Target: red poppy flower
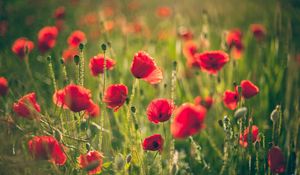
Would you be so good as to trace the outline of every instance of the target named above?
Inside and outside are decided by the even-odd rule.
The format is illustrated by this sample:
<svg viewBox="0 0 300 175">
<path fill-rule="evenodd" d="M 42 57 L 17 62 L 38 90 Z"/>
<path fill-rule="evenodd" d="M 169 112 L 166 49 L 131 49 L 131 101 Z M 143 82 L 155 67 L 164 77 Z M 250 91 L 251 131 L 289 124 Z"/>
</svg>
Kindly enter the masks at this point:
<svg viewBox="0 0 300 175">
<path fill-rule="evenodd" d="M 248 136 L 250 131 L 249 130 L 249 126 L 248 128 L 244 130 L 243 134 L 240 134 L 240 140 L 239 142 L 242 147 L 247 147 L 248 145 Z M 259 135 L 258 137 L 259 131 L 259 130 L 257 126 L 253 125 L 251 131 L 252 135 L 251 133 L 252 143 L 253 143 L 257 141 L 259 141 Z"/>
<path fill-rule="evenodd" d="M 58 165 L 64 165 L 67 159 L 62 147 L 63 147 L 54 137 L 50 136 L 34 136 L 28 143 L 28 145 L 29 151 L 33 157 L 37 160 L 48 160 Z"/>
<path fill-rule="evenodd" d="M 233 57 L 237 59 L 240 58 L 242 53 L 244 49 L 244 46 L 242 42 L 242 31 L 241 33 L 240 29 L 232 29 L 228 34 L 226 40 L 226 42 L 228 46 L 231 51 L 231 53 L 233 56 Z"/>
<path fill-rule="evenodd" d="M 204 121 L 206 113 L 206 109 L 204 107 L 200 106 L 196 106 L 192 104 L 188 103 L 181 106 L 176 110 L 175 111 L 173 124 L 172 122 L 171 127 L 171 132 L 174 138 L 185 138 L 193 135 L 200 131 L 204 126 Z"/>
<path fill-rule="evenodd" d="M 278 146 L 272 146 L 272 147 L 268 152 L 268 164 L 270 168 L 273 173 L 283 173 L 285 170 L 285 159 L 283 154 L 281 150 Z"/>
<path fill-rule="evenodd" d="M 13 104 L 13 108 L 14 112 L 15 112 L 20 116 L 25 118 L 32 119 L 36 117 L 36 112 L 40 112 L 40 107 L 36 100 L 36 95 L 33 91 L 33 93 L 30 93 L 20 98 L 17 102 Z"/>
<path fill-rule="evenodd" d="M 197 60 L 198 60 L 201 67 L 201 70 L 208 72 L 210 74 L 217 74 L 217 73 L 229 60 L 228 54 L 222 51 L 206 51 L 198 55 L 197 53 L 195 56 Z"/>
<path fill-rule="evenodd" d="M 186 40 L 184 41 L 192 40 L 194 36 L 192 31 L 184 27 L 180 27 L 178 33 L 178 34 L 181 39 Z"/>
<path fill-rule="evenodd" d="M 173 102 L 172 100 L 160 98 L 161 99 L 155 99 L 151 101 L 147 108 L 147 114 L 149 121 L 150 121 L 156 124 L 160 122 L 164 122 L 170 119 L 170 118 L 175 107 Z"/>
<path fill-rule="evenodd" d="M 63 53 L 63 55 L 62 56 L 65 63 L 69 63 L 73 61 L 74 56 L 79 54 L 79 50 L 78 52 L 77 48 L 69 47 L 69 48 L 64 50 Z"/>
<path fill-rule="evenodd" d="M 149 56 L 146 52 L 142 51 L 140 51 L 134 55 L 134 58 L 131 67 L 131 72 L 135 77 L 139 79 L 143 79 L 145 81 L 150 83 L 151 84 L 156 84 L 160 82 L 163 78 L 162 72 L 160 68 L 158 67 L 157 66 L 153 58 Z"/>
<path fill-rule="evenodd" d="M 94 56 L 94 57 L 90 59 L 89 67 L 90 67 L 91 74 L 94 76 L 98 76 L 98 75 L 103 73 L 104 71 L 104 59 L 104 55 L 100 54 L 102 55 Z M 116 63 L 115 61 L 110 58 L 106 57 L 105 59 L 106 61 L 105 67 L 106 67 L 105 69 L 108 70 L 114 69 L 113 68 Z"/>
<path fill-rule="evenodd" d="M 103 156 L 100 152 L 96 151 L 89 151 L 88 153 L 81 155 L 78 158 L 78 163 L 80 168 L 85 170 L 89 172 L 87 173 L 90 175 L 96 174 L 99 174 L 101 171 L 103 160 Z"/>
<path fill-rule="evenodd" d="M 266 30 L 264 26 L 260 24 L 252 24 L 250 27 L 251 32 L 252 32 L 254 37 L 255 37 L 257 41 L 260 41 L 264 39 L 266 35 Z"/>
<path fill-rule="evenodd" d="M 247 99 L 248 99 L 258 94 L 259 92 L 259 88 L 252 83 L 251 81 L 247 80 L 243 80 L 242 82 L 241 80 L 242 96 Z"/>
<path fill-rule="evenodd" d="M 12 46 L 12 50 L 15 54 L 21 58 L 24 58 L 26 54 L 26 50 L 27 48 L 27 53 L 29 53 L 33 50 L 34 46 L 34 43 L 26 38 L 25 37 L 21 37 L 16 40 L 15 41 Z"/>
<path fill-rule="evenodd" d="M 206 109 L 210 109 L 213 103 L 213 98 L 210 96 L 208 96 L 204 99 L 203 99 L 199 96 L 197 96 L 194 100 L 194 104 L 197 105 L 201 105 L 205 107 Z"/>
<path fill-rule="evenodd" d="M 183 50 L 183 54 L 187 60 L 187 63 L 189 67 L 196 67 L 200 68 L 200 65 L 195 56 L 198 50 L 198 48 L 197 44 L 193 41 L 188 41 L 184 43 Z"/>
<path fill-rule="evenodd" d="M 171 16 L 172 12 L 172 9 L 170 7 L 166 6 L 161 6 L 163 7 L 158 7 L 156 11 L 156 15 L 159 17 L 165 18 Z"/>
<path fill-rule="evenodd" d="M 145 150 L 153 151 L 157 151 L 161 152 L 163 148 L 164 140 L 160 134 L 155 134 L 153 135 L 148 137 L 144 139 L 142 145 L 144 150 L 147 151 Z"/>
<path fill-rule="evenodd" d="M 90 106 L 91 103 L 90 102 L 91 95 L 89 90 L 77 85 L 71 84 L 62 89 L 57 91 L 56 91 L 53 96 L 53 101 L 57 106 L 67 108 L 74 112 L 79 112 L 83 110 L 87 110 Z"/>
<path fill-rule="evenodd" d="M 60 20 L 64 19 L 65 15 L 65 7 L 61 6 L 57 8 L 54 13 L 54 17 L 56 20 Z"/>
<path fill-rule="evenodd" d="M 39 31 L 38 36 L 38 46 L 41 53 L 45 53 L 46 52 L 50 49 L 51 49 L 55 46 L 56 42 L 57 34 L 58 36 L 58 31 L 56 27 L 50 26 L 46 26 Z"/>
<path fill-rule="evenodd" d="M 104 100 L 102 100 L 106 103 L 107 107 L 112 109 L 116 112 L 125 102 L 128 94 L 128 90 L 127 86 L 126 86 L 122 84 L 112 84 L 114 85 L 110 85 L 106 90 L 104 96 Z"/>
<path fill-rule="evenodd" d="M 91 100 L 90 102 L 90 106 L 89 107 L 86 111 L 86 114 L 91 117 L 94 118 L 98 116 L 99 116 L 100 112 L 100 109 L 98 105 L 96 104 Z"/>
<path fill-rule="evenodd" d="M 231 110 L 234 110 L 237 106 L 239 99 L 239 95 L 236 89 L 235 91 L 226 90 L 224 93 L 223 98 L 223 102 L 226 107 Z"/>
<path fill-rule="evenodd" d="M 5 96 L 8 92 L 8 80 L 7 82 L 6 78 L 2 77 L 0 77 L 0 96 Z"/>
<path fill-rule="evenodd" d="M 78 47 L 80 43 L 84 42 L 86 40 L 86 36 L 85 35 L 82 31 L 77 30 L 72 33 L 71 34 L 68 38 L 68 43 L 70 47 Z"/>
</svg>

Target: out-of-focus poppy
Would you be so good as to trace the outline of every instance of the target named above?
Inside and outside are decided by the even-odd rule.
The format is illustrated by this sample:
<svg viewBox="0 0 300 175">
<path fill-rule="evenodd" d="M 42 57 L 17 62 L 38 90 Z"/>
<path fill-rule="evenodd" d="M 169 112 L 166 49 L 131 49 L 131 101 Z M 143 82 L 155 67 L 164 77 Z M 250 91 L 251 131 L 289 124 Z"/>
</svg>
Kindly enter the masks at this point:
<svg viewBox="0 0 300 175">
<path fill-rule="evenodd" d="M 181 105 L 178 109 L 175 110 L 174 119 L 174 120 L 171 125 L 171 132 L 174 138 L 185 138 L 189 136 L 191 136 L 199 132 L 205 126 L 204 123 L 205 117 L 207 112 L 205 108 L 201 106 L 197 106 L 189 103 Z"/>
<path fill-rule="evenodd" d="M 82 43 L 86 41 L 86 38 L 85 33 L 81 32 L 83 31 L 77 30 L 73 32 L 72 32 L 68 38 L 68 40 L 67 41 L 70 47 L 78 47 L 80 43 Z"/>
<path fill-rule="evenodd" d="M 39 31 L 38 36 L 38 46 L 41 53 L 44 53 L 53 48 L 56 44 L 56 39 L 58 35 L 58 29 L 56 27 L 50 26 L 46 26 Z"/>
<path fill-rule="evenodd" d="M 7 95 L 8 91 L 8 82 L 6 78 L 2 77 L 0 77 L 0 96 L 4 96 Z"/>
<path fill-rule="evenodd" d="M 104 71 L 104 55 L 100 54 L 101 55 L 95 56 L 94 57 L 90 59 L 89 67 L 92 75 L 94 76 L 98 76 L 98 75 L 103 73 Z M 114 60 L 108 57 L 105 57 L 105 69 L 107 70 L 111 70 L 115 67 L 113 66 L 117 63 Z"/>
<path fill-rule="evenodd" d="M 98 174 L 101 172 L 103 160 L 103 156 L 100 152 L 96 151 L 89 151 L 88 153 L 80 155 L 78 158 L 78 163 L 80 168 L 85 170 L 87 171 L 89 175 Z"/>
<path fill-rule="evenodd" d="M 247 99 L 248 99 L 258 94 L 259 92 L 259 88 L 252 83 L 251 81 L 247 80 L 243 80 L 242 82 L 241 80 L 242 96 Z"/>
<path fill-rule="evenodd" d="M 12 46 L 12 51 L 18 56 L 22 59 L 25 57 L 26 53 L 30 53 L 33 49 L 34 47 L 34 43 L 26 38 L 25 37 L 21 37 L 21 38 L 16 39 Z"/>
<path fill-rule="evenodd" d="M 41 112 L 40 107 L 36 100 L 36 95 L 33 91 L 33 93 L 29 93 L 22 97 L 15 103 L 13 104 L 13 108 L 14 112 L 15 112 L 20 116 L 24 118 L 31 119 L 38 117 L 36 116 L 37 112 Z"/>
<path fill-rule="evenodd" d="M 283 173 L 285 170 L 285 159 L 283 154 L 281 150 L 278 146 L 272 146 L 268 152 L 268 164 L 270 168 L 273 173 Z"/>
<path fill-rule="evenodd" d="M 245 129 L 244 132 L 240 134 L 240 137 L 239 142 L 242 147 L 247 147 L 249 145 L 248 140 L 250 130 L 249 127 Z M 253 143 L 257 141 L 259 141 L 259 135 L 258 137 L 259 131 L 259 130 L 257 126 L 254 125 L 250 128 L 252 128 L 251 131 L 251 138 L 252 142 L 250 143 Z"/>
<path fill-rule="evenodd" d="M 63 145 L 58 142 L 54 137 L 50 136 L 34 136 L 28 143 L 28 145 L 29 151 L 33 157 L 37 160 L 48 160 L 58 165 L 64 165 L 67 159 L 67 158 L 63 150 Z"/>
</svg>

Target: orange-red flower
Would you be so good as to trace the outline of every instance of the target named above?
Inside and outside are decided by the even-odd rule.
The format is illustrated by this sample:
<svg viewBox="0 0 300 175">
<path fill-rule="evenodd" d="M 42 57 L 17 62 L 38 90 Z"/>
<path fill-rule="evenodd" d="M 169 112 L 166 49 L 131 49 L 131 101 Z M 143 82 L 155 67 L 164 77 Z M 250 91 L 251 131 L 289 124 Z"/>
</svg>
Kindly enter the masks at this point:
<svg viewBox="0 0 300 175">
<path fill-rule="evenodd" d="M 22 97 L 15 103 L 13 104 L 13 108 L 14 112 L 15 112 L 20 116 L 25 118 L 32 119 L 36 117 L 36 113 L 39 112 L 40 112 L 40 107 L 36 100 L 36 95 L 33 91 L 33 93 L 29 93 Z"/>
<path fill-rule="evenodd" d="M 38 46 L 41 53 L 44 53 L 53 48 L 56 44 L 56 40 L 58 33 L 58 31 L 56 27 L 50 26 L 46 26 L 39 31 L 38 36 Z"/>
<path fill-rule="evenodd" d="M 194 55 L 199 62 L 201 69 L 202 70 L 209 73 L 210 74 L 217 74 L 217 73 L 229 60 L 228 54 L 222 51 L 205 51 L 204 53 Z"/>
<path fill-rule="evenodd" d="M 223 98 L 223 102 L 226 107 L 231 110 L 234 110 L 237 106 L 239 99 L 239 95 L 237 89 L 234 91 L 226 90 L 224 93 Z"/>
<path fill-rule="evenodd" d="M 157 151 L 161 152 L 163 148 L 164 140 L 160 134 L 155 134 L 153 135 L 148 137 L 144 139 L 142 145 L 144 150 L 153 151 Z"/>
<path fill-rule="evenodd" d="M 149 120 L 150 121 L 156 124 L 160 122 L 164 122 L 169 120 L 175 107 L 173 101 L 168 99 L 160 98 L 159 98 L 151 101 L 147 108 L 147 116 Z"/>
<path fill-rule="evenodd" d="M 242 96 L 247 99 L 248 99 L 258 94 L 259 92 L 259 88 L 252 83 L 251 81 L 247 80 L 243 80 L 242 82 L 241 80 Z"/>
<path fill-rule="evenodd" d="M 8 82 L 6 78 L 2 77 L 0 77 L 0 96 L 5 96 L 8 92 Z"/>
<path fill-rule="evenodd" d="M 94 76 L 98 76 L 98 75 L 103 73 L 104 71 L 104 55 L 100 54 L 101 55 L 95 56 L 94 57 L 90 59 L 89 67 L 92 75 Z M 108 57 L 105 57 L 105 69 L 107 70 L 111 70 L 115 67 L 113 66 L 117 63 L 114 60 Z"/>
<path fill-rule="evenodd" d="M 90 105 L 88 109 L 86 110 L 86 114 L 91 117 L 94 118 L 99 116 L 100 112 L 100 110 L 99 105 L 96 104 L 92 101 L 90 101 Z"/>
<path fill-rule="evenodd" d="M 270 168 L 273 173 L 281 173 L 285 172 L 285 159 L 283 154 L 281 150 L 278 146 L 272 146 L 272 147 L 268 152 L 268 164 Z"/>
<path fill-rule="evenodd" d="M 131 72 L 134 76 L 135 77 L 139 79 L 142 79 L 147 82 L 151 84 L 156 84 L 160 82 L 163 78 L 162 72 L 161 70 L 156 64 L 153 58 L 149 56 L 146 52 L 142 51 L 140 51 L 134 55 L 134 58 L 131 67 Z"/>
<path fill-rule="evenodd" d="M 70 47 L 66 49 L 63 51 L 63 53 L 62 57 L 65 63 L 69 63 L 73 61 L 74 57 L 74 56 L 79 54 L 79 52 L 77 48 Z"/>
<path fill-rule="evenodd" d="M 16 39 L 12 46 L 12 50 L 15 54 L 21 58 L 21 59 L 25 57 L 27 51 L 27 53 L 29 53 L 33 50 L 34 46 L 34 43 L 26 38 L 25 37 L 21 37 L 21 38 Z"/>
<path fill-rule="evenodd" d="M 180 27 L 178 31 L 178 36 L 182 39 L 186 41 L 191 40 L 194 38 L 194 35 L 192 31 L 184 27 Z"/>
<path fill-rule="evenodd" d="M 102 100 L 106 103 L 107 107 L 112 109 L 116 112 L 125 102 L 128 94 L 128 90 L 127 86 L 126 86 L 122 84 L 113 84 L 108 87 L 107 88 L 104 95 L 104 100 Z"/>
<path fill-rule="evenodd" d="M 200 64 L 196 57 L 195 56 L 198 50 L 198 46 L 197 45 L 194 41 L 190 40 L 190 41 L 185 42 L 183 46 L 183 54 L 187 60 L 187 63 L 189 67 L 195 67 L 200 68 Z"/>
<path fill-rule="evenodd" d="M 77 31 L 72 32 L 68 38 L 68 43 L 70 47 L 78 47 L 80 43 L 81 43 L 85 42 L 86 38 L 85 33 L 84 33 L 81 31 L 79 30 L 75 30 Z"/>
<path fill-rule="evenodd" d="M 240 135 L 240 140 L 239 142 L 242 147 L 247 147 L 249 143 L 248 144 L 249 134 L 250 130 L 249 127 L 245 129 L 242 135 L 242 132 Z M 259 131 L 259 130 L 257 126 L 253 125 L 251 131 L 251 143 L 253 143 L 257 141 L 259 141 L 259 135 L 258 137 Z"/>
<path fill-rule="evenodd" d="M 253 34 L 253 35 L 257 41 L 260 41 L 264 39 L 266 35 L 266 31 L 265 27 L 261 24 L 251 24 L 250 27 L 250 29 Z"/>
<path fill-rule="evenodd" d="M 244 46 L 242 42 L 242 31 L 241 33 L 240 29 L 232 29 L 228 34 L 226 40 L 227 45 L 231 51 L 231 54 L 234 58 L 239 59 L 241 56 L 244 49 Z"/>
<path fill-rule="evenodd" d="M 171 16 L 172 14 L 172 9 L 170 7 L 166 6 L 160 6 L 162 7 L 158 7 L 156 10 L 156 15 L 159 17 L 165 18 Z"/>
<path fill-rule="evenodd" d="M 89 151 L 88 153 L 81 155 L 78 158 L 78 163 L 80 168 L 85 170 L 89 172 L 88 173 L 89 175 L 98 174 L 101 172 L 103 160 L 103 156 L 100 152 L 96 151 Z"/>
<path fill-rule="evenodd" d="M 87 89 L 78 85 L 70 84 L 63 89 L 59 90 L 56 91 L 53 96 L 53 102 L 60 107 L 67 108 L 74 112 L 79 112 L 83 110 L 87 110 L 90 106 L 91 99 L 91 95 L 90 90 Z"/>
<path fill-rule="evenodd" d="M 50 136 L 34 136 L 28 143 L 28 145 L 29 151 L 34 158 L 34 159 L 39 160 L 48 160 L 58 165 L 64 165 L 67 159 L 67 158 L 63 150 L 63 145 L 58 142 L 54 137 Z"/>
<path fill-rule="evenodd" d="M 207 110 L 210 109 L 213 103 L 214 102 L 212 97 L 210 96 L 208 96 L 205 98 L 204 99 L 199 96 L 197 96 L 196 98 L 195 96 L 194 103 L 196 105 L 200 105 L 204 106 Z"/>
<path fill-rule="evenodd" d="M 185 138 L 189 136 L 191 136 L 197 133 L 203 128 L 204 128 L 204 122 L 207 110 L 205 108 L 201 106 L 197 106 L 189 103 L 181 105 L 178 109 L 175 110 L 174 119 L 173 123 L 171 125 L 171 132 L 174 138 Z"/>
</svg>

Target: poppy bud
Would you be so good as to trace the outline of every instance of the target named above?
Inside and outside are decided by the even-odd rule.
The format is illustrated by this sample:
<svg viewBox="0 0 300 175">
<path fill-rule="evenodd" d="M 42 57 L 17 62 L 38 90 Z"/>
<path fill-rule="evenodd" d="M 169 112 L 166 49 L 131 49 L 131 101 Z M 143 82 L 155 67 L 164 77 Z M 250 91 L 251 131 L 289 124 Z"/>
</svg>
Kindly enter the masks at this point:
<svg viewBox="0 0 300 175">
<path fill-rule="evenodd" d="M 136 108 L 133 106 L 131 106 L 131 112 L 134 113 L 136 112 Z"/>
<path fill-rule="evenodd" d="M 106 44 L 102 43 L 104 44 L 101 44 L 101 49 L 105 52 L 107 48 Z"/>
<path fill-rule="evenodd" d="M 51 56 L 48 56 L 47 59 L 48 62 L 51 62 Z"/>
<path fill-rule="evenodd" d="M 117 154 L 119 155 L 115 155 L 117 156 L 115 157 L 113 166 L 115 171 L 122 171 L 124 167 L 125 162 L 124 161 L 123 156 L 121 154 Z"/>
<path fill-rule="evenodd" d="M 89 152 L 91 147 L 90 144 L 90 143 L 86 143 L 86 148 Z"/>
<path fill-rule="evenodd" d="M 75 55 L 74 58 L 74 60 L 77 66 L 79 64 L 80 58 L 78 55 Z"/>
<path fill-rule="evenodd" d="M 272 112 L 270 116 L 270 119 L 274 122 L 279 118 L 280 110 L 280 105 L 277 105 L 276 107 Z"/>
<path fill-rule="evenodd" d="M 126 157 L 126 163 L 130 163 L 132 159 L 132 155 L 130 154 L 129 153 Z"/>
<path fill-rule="evenodd" d="M 82 43 L 79 44 L 79 49 L 82 51 L 84 48 L 84 44 Z"/>
<path fill-rule="evenodd" d="M 63 64 L 64 64 L 64 60 L 62 59 L 60 59 L 60 63 Z"/>
</svg>

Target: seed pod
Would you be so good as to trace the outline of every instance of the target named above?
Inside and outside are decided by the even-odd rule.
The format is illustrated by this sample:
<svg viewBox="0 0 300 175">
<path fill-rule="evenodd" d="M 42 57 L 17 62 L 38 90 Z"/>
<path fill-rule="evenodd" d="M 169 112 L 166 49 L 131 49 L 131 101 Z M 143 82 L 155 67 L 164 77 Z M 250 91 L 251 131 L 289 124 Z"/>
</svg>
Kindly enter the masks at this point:
<svg viewBox="0 0 300 175">
<path fill-rule="evenodd" d="M 84 44 L 82 43 L 79 44 L 79 49 L 82 51 L 84 48 Z"/>
<path fill-rule="evenodd" d="M 237 119 L 239 119 L 243 117 L 247 114 L 247 108 L 246 107 L 242 107 L 238 109 L 237 109 L 234 114 L 234 117 Z"/>
<path fill-rule="evenodd" d="M 79 64 L 80 58 L 78 55 L 75 55 L 74 58 L 74 60 L 77 66 Z"/>
<path fill-rule="evenodd" d="M 129 153 L 126 157 L 126 163 L 130 163 L 132 159 L 132 155 L 130 154 Z"/>
<path fill-rule="evenodd" d="M 103 43 L 101 46 L 101 49 L 104 51 L 106 51 L 107 47 L 106 44 Z"/>
</svg>

